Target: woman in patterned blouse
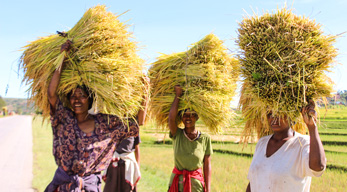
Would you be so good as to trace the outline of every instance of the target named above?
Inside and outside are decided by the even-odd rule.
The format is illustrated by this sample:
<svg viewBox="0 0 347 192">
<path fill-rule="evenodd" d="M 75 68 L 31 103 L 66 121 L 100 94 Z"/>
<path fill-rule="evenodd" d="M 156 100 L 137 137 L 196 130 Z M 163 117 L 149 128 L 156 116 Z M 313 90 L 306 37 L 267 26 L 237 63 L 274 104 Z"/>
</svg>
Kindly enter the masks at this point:
<svg viewBox="0 0 347 192">
<path fill-rule="evenodd" d="M 122 140 L 131 136 L 137 136 L 139 131 L 137 122 L 130 120 L 127 125 L 121 121 L 119 117 L 112 115 L 108 115 L 99 113 L 95 115 L 89 114 L 88 111 L 92 106 L 93 96 L 85 86 L 80 86 L 67 95 L 71 108 L 64 107 L 56 93 L 60 80 L 61 70 L 64 70 L 65 63 L 62 63 L 62 68 L 55 71 L 48 87 L 48 97 L 51 108 L 51 121 L 53 132 L 53 154 L 58 167 L 52 181 L 47 187 L 45 191 L 49 192 L 58 191 L 84 191 L 88 192 L 101 191 L 101 177 L 100 172 L 104 170 L 110 163 L 115 146 Z M 72 44 L 69 40 L 61 46 L 61 51 L 69 51 Z M 139 121 L 143 122 L 144 111 L 140 110 L 138 116 Z"/>
</svg>

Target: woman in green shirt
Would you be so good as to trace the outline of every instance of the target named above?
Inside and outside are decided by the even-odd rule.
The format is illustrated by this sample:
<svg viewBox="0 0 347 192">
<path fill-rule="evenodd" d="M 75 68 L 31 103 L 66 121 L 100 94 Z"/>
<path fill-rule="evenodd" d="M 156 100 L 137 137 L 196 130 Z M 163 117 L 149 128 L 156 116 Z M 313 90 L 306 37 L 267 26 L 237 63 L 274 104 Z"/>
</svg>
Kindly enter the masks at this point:
<svg viewBox="0 0 347 192">
<path fill-rule="evenodd" d="M 179 112 L 183 113 L 182 120 L 184 125 L 184 129 L 178 128 L 176 120 L 180 98 L 183 92 L 181 86 L 175 85 L 175 91 L 176 95 L 169 112 L 169 122 L 170 136 L 173 140 L 174 156 L 175 167 L 171 175 L 169 192 L 188 192 L 186 191 L 197 192 L 210 191 L 211 167 L 211 159 L 212 149 L 210 136 L 208 134 L 202 133 L 195 128 L 195 124 L 199 117 L 197 113 L 188 109 Z M 183 183 L 183 178 L 185 178 Z"/>
</svg>

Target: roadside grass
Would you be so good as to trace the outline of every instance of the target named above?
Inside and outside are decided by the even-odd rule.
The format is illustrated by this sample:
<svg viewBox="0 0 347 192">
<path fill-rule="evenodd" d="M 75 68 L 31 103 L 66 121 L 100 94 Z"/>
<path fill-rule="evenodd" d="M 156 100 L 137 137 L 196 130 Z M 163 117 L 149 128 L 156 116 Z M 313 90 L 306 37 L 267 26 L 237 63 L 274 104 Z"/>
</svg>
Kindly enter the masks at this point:
<svg viewBox="0 0 347 192">
<path fill-rule="evenodd" d="M 35 116 L 33 120 L 32 126 L 33 136 L 33 154 L 34 152 L 33 161 L 34 162 L 33 169 L 33 175 L 34 175 L 32 183 L 32 187 L 39 192 L 43 192 L 46 186 L 49 184 L 53 177 L 55 171 L 57 167 L 55 163 L 52 151 L 52 130 L 49 122 L 42 123 L 42 116 Z"/>
<path fill-rule="evenodd" d="M 347 135 L 320 135 L 321 140 L 324 141 L 336 141 L 347 142 Z"/>
<path fill-rule="evenodd" d="M 339 135 L 341 134 L 345 135 L 347 134 L 347 130 L 345 129 L 319 129 L 319 133 L 322 135 L 327 134 Z M 347 121 L 345 123 L 346 125 L 344 126 L 347 126 Z"/>
<path fill-rule="evenodd" d="M 342 171 L 335 170 L 331 170 L 327 169 L 323 174 L 321 177 L 313 177 L 312 180 L 310 191 L 315 192 L 341 192 L 346 191 L 347 187 L 347 173 Z"/>
<path fill-rule="evenodd" d="M 164 144 L 150 145 L 141 145 L 141 171 L 142 177 L 138 184 L 139 191 L 144 192 L 158 192 L 167 191 L 171 172 L 174 166 L 172 145 L 162 145 Z M 214 153 L 212 156 L 212 180 L 211 191 L 244 191 L 247 182 L 246 178 L 249 166 L 251 162 L 251 158 L 245 158 L 223 154 Z"/>
<path fill-rule="evenodd" d="M 323 107 L 319 108 L 319 113 L 321 120 L 328 119 L 346 119 L 347 121 L 347 116 L 346 112 L 347 110 L 347 106 L 330 106 L 327 110 Z"/>
<path fill-rule="evenodd" d="M 318 123 L 319 130 L 327 130 L 329 131 L 331 129 L 336 129 L 341 131 L 347 133 L 347 129 L 346 124 L 347 124 L 347 120 L 340 120 L 336 119 L 333 119 L 329 120 L 320 121 L 319 125 Z"/>
<path fill-rule="evenodd" d="M 247 175 L 252 158 L 237 154 L 253 154 L 255 149 L 255 143 L 251 143 L 246 145 L 235 143 L 235 140 L 224 140 L 225 136 L 232 136 L 237 138 L 242 131 L 242 125 L 236 127 L 225 129 L 222 135 L 217 135 L 204 128 L 203 123 L 198 121 L 197 126 L 199 129 L 210 134 L 214 139 L 212 145 L 214 149 L 236 152 L 235 154 L 215 152 L 212 156 L 212 172 L 211 191 L 219 192 L 234 191 L 245 191 L 248 182 Z M 138 191 L 143 192 L 158 192 L 167 191 L 171 172 L 174 166 L 173 159 L 173 152 L 171 139 L 168 138 L 168 130 L 157 130 L 153 122 L 150 122 L 140 128 L 141 144 L 141 172 L 142 176 L 138 184 Z M 34 166 L 33 170 L 34 177 L 32 182 L 33 188 L 40 192 L 44 190 L 46 186 L 51 180 L 56 169 L 56 165 L 52 153 L 52 133 L 50 124 L 46 123 L 42 124 L 42 118 L 38 115 L 33 121 L 33 136 Z M 312 178 L 311 191 L 345 191 L 347 188 L 347 174 L 346 169 L 340 169 L 337 167 L 347 167 L 347 145 L 333 145 L 329 144 L 324 146 L 326 153 L 328 165 L 336 165 L 337 169 L 327 169 L 321 178 Z M 320 123 L 326 125 L 318 127 L 321 134 L 322 141 L 330 141 L 347 142 L 347 124 L 347 120 L 343 120 L 347 113 L 347 108 L 328 109 L 327 117 Z M 166 133 L 165 144 L 154 144 L 159 140 L 163 140 Z"/>
<path fill-rule="evenodd" d="M 225 191 L 244 191 L 248 183 L 247 176 L 248 171 L 252 158 L 236 154 L 226 154 L 215 152 L 212 156 L 212 191 L 224 192 Z M 327 169 L 321 177 L 317 178 L 312 178 L 311 191 L 342 191 L 346 189 L 347 172 L 339 169 Z M 342 153 L 347 150 L 347 146 L 325 145 L 327 160 L 328 165 L 336 165 L 342 167 L 346 167 L 346 154 Z M 213 141 L 213 149 L 218 149 L 240 153 L 253 154 L 255 149 L 255 143 L 247 144 L 244 148 L 242 144 L 235 143 L 232 141 Z M 173 156 L 169 156 L 168 152 L 162 152 L 165 150 L 169 150 L 172 155 L 171 140 L 167 139 L 166 144 L 158 144 L 154 145 L 149 142 L 155 142 L 155 139 L 149 137 L 150 141 L 145 143 L 147 145 L 141 145 L 141 150 L 150 153 L 154 151 L 152 154 L 159 158 L 162 156 L 168 156 L 170 163 L 172 160 Z M 166 166 L 169 171 L 159 164 L 165 162 L 152 162 L 147 166 L 147 162 L 142 161 L 141 166 L 145 166 L 146 168 L 149 166 L 156 167 L 156 172 L 160 172 L 160 173 L 157 179 L 164 183 L 162 186 L 156 186 L 166 191 L 170 176 L 173 165 Z M 143 177 L 141 183 L 139 183 L 139 189 L 143 189 L 140 187 L 147 186 L 143 184 L 152 183 L 153 178 L 147 178 Z M 151 133 L 155 132 L 154 125 L 149 125 L 142 129 L 143 135 L 147 133 L 147 129 L 151 129 Z M 167 182 L 163 181 L 163 172 L 167 172 Z M 333 140 L 334 136 L 328 136 L 323 139 Z M 160 190 L 155 190 L 153 187 L 148 190 L 143 191 L 162 191 Z M 158 146 L 164 146 L 158 152 Z M 343 152 L 341 153 L 335 153 L 330 151 Z M 161 130 L 161 134 L 166 132 Z M 160 171 L 157 167 L 162 167 Z M 146 150 L 147 147 L 149 151 Z"/>
<path fill-rule="evenodd" d="M 250 158 L 226 154 L 214 153 L 211 158 L 212 166 L 212 170 L 211 191 L 221 192 L 232 191 L 245 191 L 248 183 L 247 176 L 249 167 L 251 163 L 252 159 Z"/>
<path fill-rule="evenodd" d="M 244 144 L 232 143 L 227 143 L 220 142 L 216 143 L 213 143 L 213 149 L 232 150 L 230 151 L 241 153 L 245 153 L 252 154 L 254 153 L 256 144 L 248 144 L 245 146 L 242 145 Z"/>
<path fill-rule="evenodd" d="M 332 164 L 330 165 L 335 165 L 345 167 L 347 170 L 347 153 L 338 153 L 326 152 L 327 164 L 327 165 Z M 346 173 L 347 175 L 347 172 Z"/>
<path fill-rule="evenodd" d="M 164 145 L 160 145 L 140 144 L 141 156 L 141 172 L 142 176 L 137 186 L 139 191 L 144 192 L 160 192 L 168 190 L 168 186 L 169 180 L 174 163 L 173 162 L 173 151 L 171 146 Z"/>
<path fill-rule="evenodd" d="M 235 152 L 250 153 L 254 153 L 256 144 L 248 144 L 245 146 L 242 145 L 244 144 L 232 143 L 225 143 L 219 142 L 217 143 L 213 143 L 213 148 L 216 149 L 230 150 Z M 328 151 L 341 152 L 347 153 L 347 146 L 343 145 L 324 145 L 324 149 Z"/>
<path fill-rule="evenodd" d="M 139 182 L 138 187 L 139 191 L 144 192 L 159 192 L 167 190 L 168 184 L 173 166 L 173 151 L 171 145 L 155 144 L 154 145 L 146 144 L 141 146 L 141 155 L 142 153 L 141 168 L 142 177 Z M 212 168 L 212 172 L 211 191 L 221 192 L 232 191 L 245 191 L 248 182 L 247 177 L 248 171 L 252 158 L 227 154 L 215 153 L 211 156 Z M 347 179 L 347 173 L 337 170 L 331 170 L 327 169 L 321 177 L 317 178 L 312 178 L 311 191 L 319 192 L 328 191 L 342 191 L 346 189 L 347 185 L 346 181 Z"/>
<path fill-rule="evenodd" d="M 330 151 L 343 152 L 347 153 L 347 146 L 339 145 L 324 145 L 324 149 Z M 347 162 L 346 165 L 347 167 Z"/>
<path fill-rule="evenodd" d="M 330 165 L 344 167 L 347 169 L 347 152 L 341 151 L 338 150 L 347 150 L 347 146 L 332 146 L 326 145 L 328 146 L 324 146 L 324 147 L 326 151 L 327 164 Z M 242 145 L 236 144 L 213 144 L 213 149 L 218 151 L 220 152 L 232 154 L 236 155 L 241 156 L 244 154 L 247 156 L 253 154 L 255 150 L 255 144 L 248 145 L 248 146 L 242 149 Z"/>
</svg>

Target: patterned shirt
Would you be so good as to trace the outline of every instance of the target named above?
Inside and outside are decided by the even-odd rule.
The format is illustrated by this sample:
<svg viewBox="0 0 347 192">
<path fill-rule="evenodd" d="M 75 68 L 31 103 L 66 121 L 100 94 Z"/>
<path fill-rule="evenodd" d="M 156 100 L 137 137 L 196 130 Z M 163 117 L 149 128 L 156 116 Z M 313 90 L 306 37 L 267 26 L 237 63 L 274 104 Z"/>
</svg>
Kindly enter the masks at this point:
<svg viewBox="0 0 347 192">
<path fill-rule="evenodd" d="M 99 172 L 104 170 L 109 164 L 112 158 L 112 155 L 116 145 L 122 140 L 131 136 L 137 136 L 139 131 L 138 125 L 135 121 L 131 120 L 124 122 L 118 117 L 113 115 L 100 114 L 92 115 L 95 122 L 95 130 L 91 133 L 84 133 L 78 126 L 78 122 L 71 109 L 63 106 L 62 102 L 58 99 L 55 112 L 51 117 L 51 121 L 53 132 L 53 155 L 58 166 L 63 168 L 69 175 L 73 175 L 77 174 L 81 176 Z"/>
</svg>

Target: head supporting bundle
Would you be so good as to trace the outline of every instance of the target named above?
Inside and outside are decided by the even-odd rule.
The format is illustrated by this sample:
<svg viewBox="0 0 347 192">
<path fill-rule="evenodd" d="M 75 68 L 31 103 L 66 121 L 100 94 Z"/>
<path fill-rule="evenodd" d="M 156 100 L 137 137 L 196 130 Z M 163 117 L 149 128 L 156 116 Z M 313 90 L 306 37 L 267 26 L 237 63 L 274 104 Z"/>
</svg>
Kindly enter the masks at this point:
<svg viewBox="0 0 347 192">
<path fill-rule="evenodd" d="M 75 26 L 68 31 L 40 38 L 24 47 L 24 51 L 21 60 L 21 67 L 25 72 L 23 81 L 30 86 L 29 90 L 31 95 L 31 99 L 42 112 L 45 117 L 49 116 L 49 105 L 47 97 L 47 88 L 50 81 L 55 70 L 62 68 L 59 65 L 66 54 L 65 67 L 62 72 L 60 82 L 57 93 L 62 101 L 67 107 L 66 95 L 72 91 L 78 86 L 85 85 L 94 96 L 94 105 L 99 112 L 113 114 L 120 116 L 136 114 L 141 104 L 145 88 L 143 78 L 144 61 L 137 54 L 137 48 L 136 44 L 132 39 L 132 34 L 127 31 L 127 25 L 120 22 L 117 15 L 107 11 L 105 6 L 100 5 L 88 9 Z M 72 46 L 69 52 L 60 52 L 61 45 L 68 40 L 72 41 Z"/>
<path fill-rule="evenodd" d="M 236 83 L 238 79 L 239 69 L 239 64 L 237 59 L 231 57 L 224 46 L 222 41 L 218 39 L 215 35 L 210 34 L 192 46 L 188 51 L 159 57 L 157 61 L 155 61 L 150 69 L 150 75 L 152 88 L 151 109 L 152 116 L 155 117 L 158 127 L 166 128 L 167 126 L 169 111 L 175 96 L 174 89 L 174 85 L 181 85 L 184 92 L 180 99 L 179 110 L 189 109 L 197 112 L 199 116 L 206 126 L 212 131 L 218 132 L 230 124 L 230 119 L 232 115 L 230 108 L 230 103 L 237 87 Z M 179 114 L 176 121 L 181 122 L 181 117 Z"/>
<path fill-rule="evenodd" d="M 242 90 L 239 105 L 246 123 L 243 136 L 244 143 L 252 136 L 252 132 L 256 131 L 259 137 L 272 133 L 266 119 L 266 114 L 270 112 L 275 115 L 281 117 L 285 116 L 291 121 L 298 122 L 293 126 L 296 131 L 303 132 L 305 129 L 300 113 L 302 107 L 306 106 L 309 99 L 317 100 L 319 97 L 329 96 L 332 90 L 332 81 L 326 76 L 325 72 L 332 68 L 337 51 L 332 45 L 337 36 L 328 35 L 324 35 L 320 28 L 321 26 L 313 21 L 305 17 L 296 15 L 290 10 L 284 8 L 278 10 L 274 13 L 265 13 L 261 16 L 252 16 L 244 19 L 239 25 L 237 42 L 242 51 L 239 57 L 241 66 L 242 86 Z"/>
</svg>

